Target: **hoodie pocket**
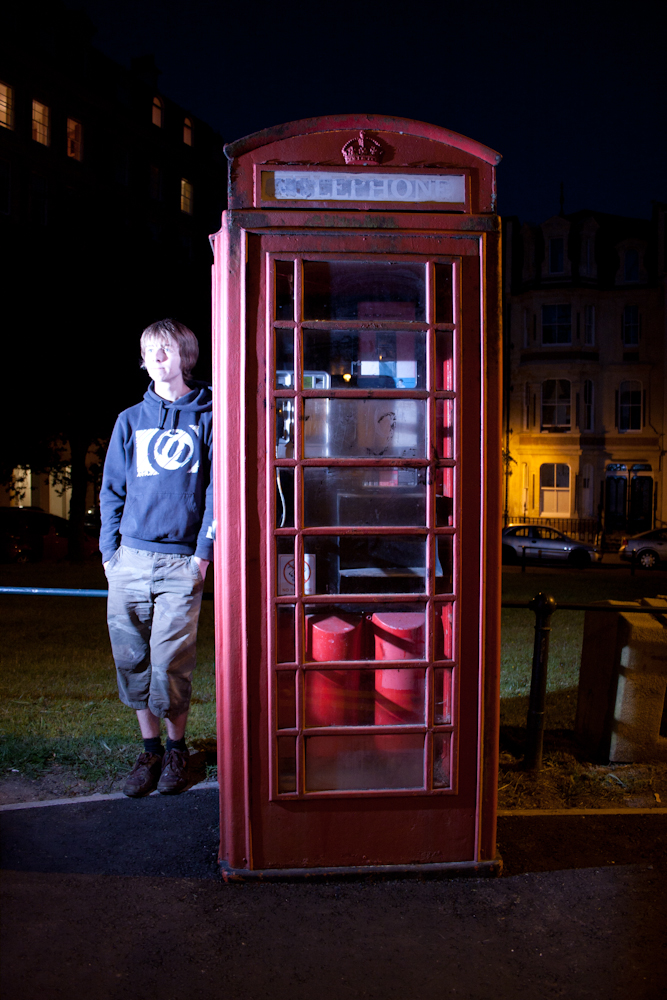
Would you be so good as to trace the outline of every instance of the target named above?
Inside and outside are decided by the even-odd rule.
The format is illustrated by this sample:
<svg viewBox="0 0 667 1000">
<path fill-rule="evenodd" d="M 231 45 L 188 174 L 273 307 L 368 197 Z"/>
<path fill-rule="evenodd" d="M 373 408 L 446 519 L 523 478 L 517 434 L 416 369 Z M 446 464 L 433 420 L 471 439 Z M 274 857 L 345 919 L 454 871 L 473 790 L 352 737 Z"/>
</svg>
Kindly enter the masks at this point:
<svg viewBox="0 0 667 1000">
<path fill-rule="evenodd" d="M 193 495 L 180 493 L 164 493 L 163 492 L 130 497 L 126 503 L 120 527 L 121 534 L 147 541 L 162 542 L 190 542 L 196 539 L 203 515 L 200 511 Z"/>
</svg>

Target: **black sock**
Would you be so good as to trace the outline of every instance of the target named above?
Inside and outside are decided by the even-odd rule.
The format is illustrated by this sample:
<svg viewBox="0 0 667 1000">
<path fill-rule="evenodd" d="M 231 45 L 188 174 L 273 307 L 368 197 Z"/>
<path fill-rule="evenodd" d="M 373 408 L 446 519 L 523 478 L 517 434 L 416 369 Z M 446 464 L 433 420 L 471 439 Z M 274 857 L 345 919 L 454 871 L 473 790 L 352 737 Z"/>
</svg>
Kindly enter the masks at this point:
<svg viewBox="0 0 667 1000">
<path fill-rule="evenodd" d="M 144 738 L 144 752 L 150 753 L 161 756 L 163 756 L 165 751 L 161 741 L 161 737 L 159 736 L 149 738 Z"/>
<path fill-rule="evenodd" d="M 167 737 L 166 746 L 166 750 L 168 754 L 171 750 L 175 750 L 183 752 L 187 752 L 187 747 L 185 737 L 183 737 L 178 740 L 173 741 Z"/>
</svg>

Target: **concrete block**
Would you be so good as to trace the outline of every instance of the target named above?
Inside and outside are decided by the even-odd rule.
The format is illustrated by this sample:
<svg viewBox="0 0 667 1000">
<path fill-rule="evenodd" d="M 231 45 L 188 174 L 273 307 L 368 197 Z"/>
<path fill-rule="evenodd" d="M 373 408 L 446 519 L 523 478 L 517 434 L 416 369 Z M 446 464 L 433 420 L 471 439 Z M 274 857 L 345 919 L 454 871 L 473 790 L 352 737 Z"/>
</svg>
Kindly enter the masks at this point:
<svg viewBox="0 0 667 1000">
<path fill-rule="evenodd" d="M 636 605 L 655 607 L 655 615 L 586 611 L 575 732 L 582 746 L 592 759 L 598 761 L 629 762 L 667 761 L 667 743 L 665 697 L 667 689 L 667 600 L 663 597 L 644 599 Z M 598 602 L 610 607 L 620 602 Z"/>
</svg>

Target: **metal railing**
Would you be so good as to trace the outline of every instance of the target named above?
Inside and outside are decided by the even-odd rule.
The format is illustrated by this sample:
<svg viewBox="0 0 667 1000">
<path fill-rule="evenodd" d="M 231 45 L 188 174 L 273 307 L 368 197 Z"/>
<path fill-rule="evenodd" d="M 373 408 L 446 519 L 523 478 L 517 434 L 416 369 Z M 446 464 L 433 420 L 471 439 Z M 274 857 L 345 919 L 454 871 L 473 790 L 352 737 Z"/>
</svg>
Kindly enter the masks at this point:
<svg viewBox="0 0 667 1000">
<path fill-rule="evenodd" d="M 0 595 L 5 594 L 24 595 L 53 596 L 94 597 L 105 598 L 109 595 L 106 589 L 51 588 L 41 587 L 22 587 L 0 586 Z M 202 600 L 213 600 L 213 592 L 205 592 L 202 596 Z"/>
<path fill-rule="evenodd" d="M 552 615 L 557 611 L 592 611 L 615 614 L 626 612 L 645 614 L 663 615 L 662 609 L 658 607 L 641 606 L 634 604 L 616 604 L 612 605 L 564 603 L 558 604 L 552 596 L 540 592 L 528 602 L 502 601 L 501 608 L 531 610 L 535 615 L 535 634 L 531 672 L 531 682 L 526 727 L 526 742 L 524 754 L 524 766 L 527 770 L 538 771 L 542 766 L 545 722 L 549 643 Z M 107 597 L 109 591 L 96 589 L 7 587 L 0 586 L 0 594 L 51 596 Z M 203 594 L 203 599 L 212 601 L 214 594 L 210 592 Z M 667 616 L 667 605 L 664 612 Z"/>
</svg>

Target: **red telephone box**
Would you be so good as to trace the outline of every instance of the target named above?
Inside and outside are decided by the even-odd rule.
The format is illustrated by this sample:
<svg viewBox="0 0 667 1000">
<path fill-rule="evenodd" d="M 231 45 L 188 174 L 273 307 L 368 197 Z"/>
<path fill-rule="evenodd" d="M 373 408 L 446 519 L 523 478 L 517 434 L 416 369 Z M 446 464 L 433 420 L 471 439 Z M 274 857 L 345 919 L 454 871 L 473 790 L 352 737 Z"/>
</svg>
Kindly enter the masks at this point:
<svg viewBox="0 0 667 1000">
<path fill-rule="evenodd" d="M 218 747 L 221 796 L 221 863 L 229 874 L 264 877 L 278 871 L 459 869 L 498 870 L 495 842 L 498 719 L 500 535 L 500 400 L 499 219 L 495 212 L 495 169 L 500 155 L 478 143 L 434 125 L 381 116 L 332 116 L 280 125 L 229 144 L 229 206 L 214 242 L 214 350 L 216 415 Z"/>
</svg>

